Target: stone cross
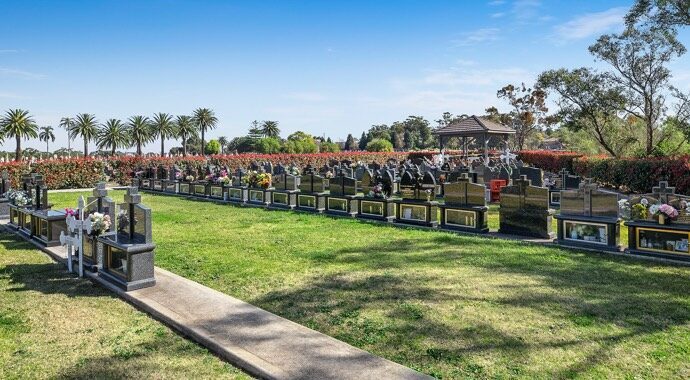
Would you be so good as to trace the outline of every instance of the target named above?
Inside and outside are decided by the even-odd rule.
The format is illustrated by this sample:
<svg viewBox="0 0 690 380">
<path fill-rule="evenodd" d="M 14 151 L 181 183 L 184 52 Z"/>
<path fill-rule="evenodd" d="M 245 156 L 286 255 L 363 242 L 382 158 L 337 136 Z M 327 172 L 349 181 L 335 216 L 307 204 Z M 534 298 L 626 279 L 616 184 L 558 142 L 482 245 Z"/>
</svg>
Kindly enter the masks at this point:
<svg viewBox="0 0 690 380">
<path fill-rule="evenodd" d="M 675 187 L 669 187 L 667 181 L 660 181 L 659 186 L 653 187 L 652 192 L 654 195 L 658 196 L 659 200 L 664 203 L 668 203 L 668 196 L 675 194 Z"/>
<path fill-rule="evenodd" d="M 569 171 L 567 169 L 563 168 L 559 173 L 561 177 L 561 188 L 564 189 L 566 188 L 566 184 L 567 176 L 569 175 Z"/>
</svg>

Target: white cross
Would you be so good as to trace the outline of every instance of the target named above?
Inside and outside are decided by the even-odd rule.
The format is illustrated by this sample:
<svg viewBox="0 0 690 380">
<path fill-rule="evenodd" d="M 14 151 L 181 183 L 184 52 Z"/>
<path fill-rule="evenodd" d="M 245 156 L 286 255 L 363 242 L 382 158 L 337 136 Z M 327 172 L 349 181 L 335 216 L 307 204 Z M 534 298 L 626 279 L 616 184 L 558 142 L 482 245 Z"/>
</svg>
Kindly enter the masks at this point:
<svg viewBox="0 0 690 380">
<path fill-rule="evenodd" d="M 68 259 L 68 270 L 72 273 L 72 253 L 73 249 L 77 251 L 79 256 L 79 276 L 83 278 L 83 250 L 81 249 L 83 241 L 84 231 L 89 235 L 92 231 L 92 223 L 90 219 L 85 219 L 84 211 L 86 207 L 83 196 L 80 196 L 78 201 L 79 219 L 77 219 L 72 216 L 67 216 L 66 219 L 67 230 L 68 236 L 61 231 L 60 240 L 61 244 L 67 247 Z"/>
<path fill-rule="evenodd" d="M 506 148 L 503 154 L 500 155 L 500 160 L 507 164 L 508 164 L 514 160 L 517 156 L 516 154 L 512 154 L 508 148 Z"/>
</svg>

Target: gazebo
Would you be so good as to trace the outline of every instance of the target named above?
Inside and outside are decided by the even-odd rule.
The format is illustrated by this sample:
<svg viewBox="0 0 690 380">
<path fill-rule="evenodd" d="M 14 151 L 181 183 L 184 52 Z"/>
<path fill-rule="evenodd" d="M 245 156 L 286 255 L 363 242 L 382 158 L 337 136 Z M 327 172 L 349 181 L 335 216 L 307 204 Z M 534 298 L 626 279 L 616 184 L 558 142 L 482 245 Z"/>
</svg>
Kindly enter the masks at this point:
<svg viewBox="0 0 690 380">
<path fill-rule="evenodd" d="M 459 120 L 436 130 L 432 133 L 439 137 L 439 141 L 440 149 L 443 150 L 445 141 L 450 138 L 457 137 L 462 139 L 463 154 L 464 158 L 468 156 L 468 150 L 467 143 L 469 138 L 483 143 L 484 157 L 485 162 L 488 161 L 489 143 L 489 139 L 494 136 L 501 137 L 504 141 L 508 139 L 509 135 L 515 134 L 515 130 L 509 127 L 482 117 L 472 116 Z"/>
</svg>

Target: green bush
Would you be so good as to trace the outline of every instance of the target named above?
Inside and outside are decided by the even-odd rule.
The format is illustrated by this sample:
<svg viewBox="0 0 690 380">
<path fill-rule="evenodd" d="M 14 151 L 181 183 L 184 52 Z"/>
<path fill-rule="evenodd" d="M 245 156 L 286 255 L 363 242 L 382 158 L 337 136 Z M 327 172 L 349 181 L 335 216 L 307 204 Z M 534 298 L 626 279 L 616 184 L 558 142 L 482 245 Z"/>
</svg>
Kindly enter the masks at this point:
<svg viewBox="0 0 690 380">
<path fill-rule="evenodd" d="M 212 139 L 206 144 L 205 149 L 205 153 L 208 154 L 220 154 L 221 150 L 221 146 L 218 140 L 214 139 Z"/>
<path fill-rule="evenodd" d="M 378 138 L 372 140 L 368 142 L 366 146 L 366 150 L 370 152 L 391 152 L 394 150 L 391 142 L 387 140 Z"/>
<path fill-rule="evenodd" d="M 279 139 L 271 137 L 268 137 L 259 139 L 255 146 L 257 153 L 270 154 L 279 153 L 282 147 Z"/>
</svg>

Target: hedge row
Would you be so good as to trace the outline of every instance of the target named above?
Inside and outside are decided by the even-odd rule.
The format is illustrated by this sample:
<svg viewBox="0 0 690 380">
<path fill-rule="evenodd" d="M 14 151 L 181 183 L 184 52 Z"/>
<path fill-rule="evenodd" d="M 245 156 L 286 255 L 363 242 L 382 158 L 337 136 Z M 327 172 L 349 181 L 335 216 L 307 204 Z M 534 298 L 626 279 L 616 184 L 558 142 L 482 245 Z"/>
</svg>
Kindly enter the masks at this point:
<svg viewBox="0 0 690 380">
<path fill-rule="evenodd" d="M 614 158 L 602 156 L 585 156 L 581 154 L 570 152 L 533 151 L 521 151 L 518 156 L 523 161 L 541 169 L 555 173 L 564 168 L 583 177 L 588 177 L 605 186 L 618 189 L 625 192 L 642 193 L 648 193 L 661 181 L 668 181 L 671 186 L 676 186 L 676 192 L 682 194 L 690 194 L 690 156 L 655 158 Z"/>
<path fill-rule="evenodd" d="M 91 158 L 73 158 L 71 159 L 63 159 L 39 161 L 34 163 L 22 162 L 10 162 L 0 163 L 0 170 L 7 170 L 13 188 L 19 188 L 21 183 L 21 178 L 24 174 L 35 173 L 39 173 L 43 175 L 45 183 L 49 189 L 60 189 L 92 187 L 98 182 L 104 179 L 104 170 L 106 165 L 103 160 Z"/>
</svg>

